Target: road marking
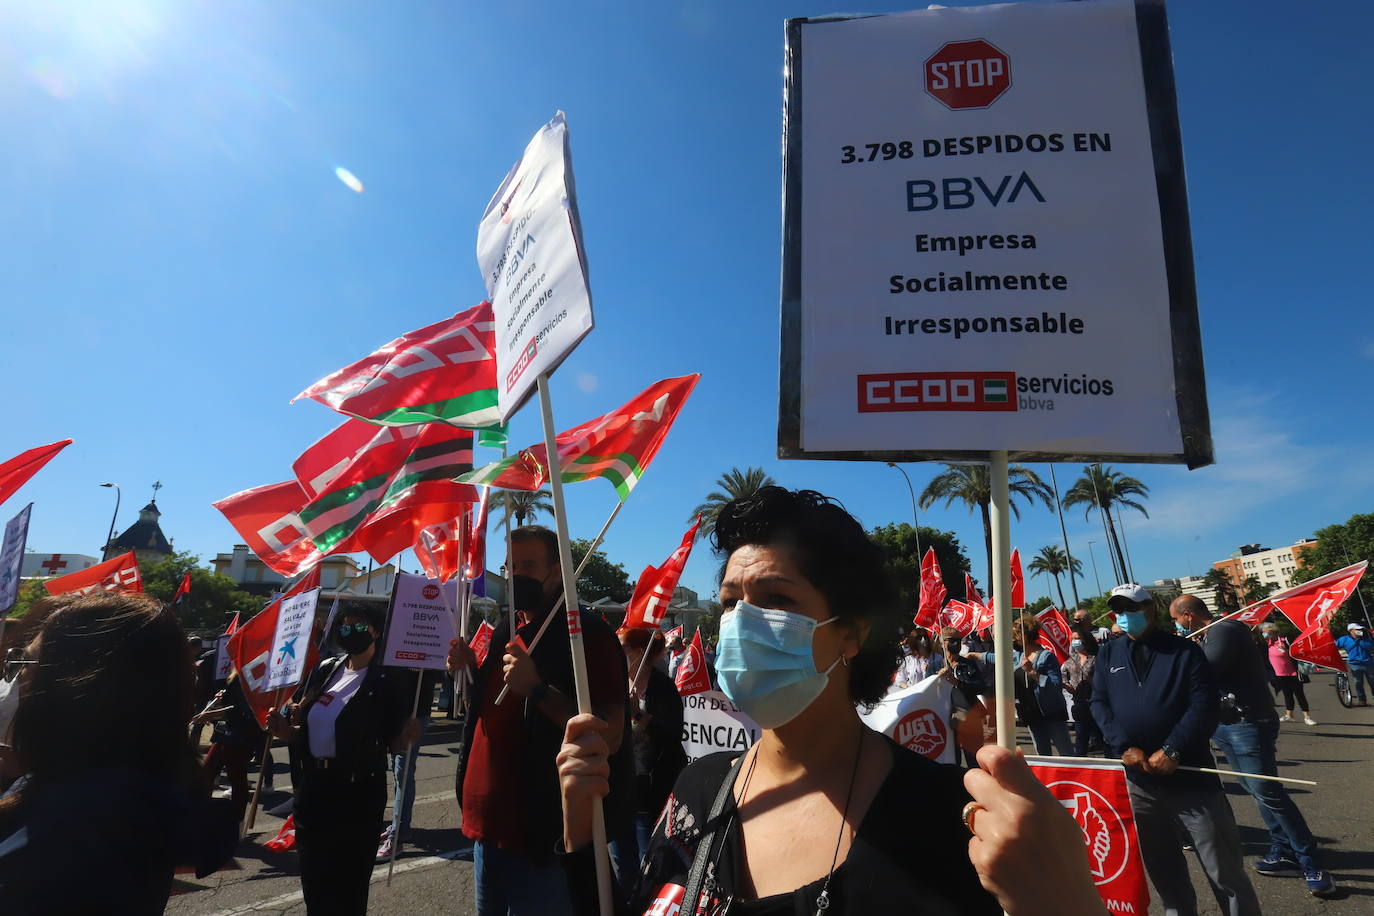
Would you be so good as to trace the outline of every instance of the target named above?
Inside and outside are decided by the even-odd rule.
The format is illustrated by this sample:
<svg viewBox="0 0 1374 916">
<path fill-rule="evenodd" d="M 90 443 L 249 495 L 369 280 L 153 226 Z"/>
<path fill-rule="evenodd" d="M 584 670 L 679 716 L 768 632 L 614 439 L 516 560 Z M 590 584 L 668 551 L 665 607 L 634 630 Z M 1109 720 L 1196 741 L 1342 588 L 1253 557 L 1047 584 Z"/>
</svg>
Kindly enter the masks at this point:
<svg viewBox="0 0 1374 916">
<path fill-rule="evenodd" d="M 284 909 L 303 900 L 303 891 L 297 891 L 239 907 L 218 911 L 210 916 L 240 916 L 247 913 Z M 471 852 L 470 847 L 448 851 L 440 854 L 398 863 L 394 869 L 394 876 L 440 864 L 460 858 Z M 375 866 L 370 884 L 385 880 L 388 865 L 384 863 Z"/>
</svg>

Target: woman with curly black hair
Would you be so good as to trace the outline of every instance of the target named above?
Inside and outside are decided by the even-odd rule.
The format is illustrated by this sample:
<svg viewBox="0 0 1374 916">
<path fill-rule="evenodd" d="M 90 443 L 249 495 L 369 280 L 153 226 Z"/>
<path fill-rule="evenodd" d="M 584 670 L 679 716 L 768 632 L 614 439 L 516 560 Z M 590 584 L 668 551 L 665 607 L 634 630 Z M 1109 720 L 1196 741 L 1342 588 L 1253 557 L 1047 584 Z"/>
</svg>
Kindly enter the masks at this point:
<svg viewBox="0 0 1374 916">
<path fill-rule="evenodd" d="M 883 552 L 839 504 L 818 493 L 769 486 L 724 506 L 715 525 L 714 545 L 725 558 L 720 584 L 722 608 L 717 669 L 721 689 L 763 728 L 759 741 L 745 753 L 723 753 L 696 760 L 682 773 L 659 820 L 628 912 L 667 912 L 680 902 L 682 914 L 781 914 L 998 913 L 999 901 L 982 886 L 963 819 L 970 799 L 959 768 L 933 763 L 863 725 L 856 707 L 874 704 L 884 695 L 900 662 L 898 592 L 883 571 Z M 559 761 L 564 795 L 565 849 L 584 850 L 590 837 L 591 808 L 605 791 L 606 749 L 600 721 L 583 715 L 570 721 Z M 1042 788 L 1043 802 L 1017 811 L 1049 818 L 1038 842 L 1054 839 L 1077 844 L 1076 828 Z M 1081 861 L 1077 892 L 1094 893 Z M 1001 827 L 1001 817 L 980 806 L 978 816 Z"/>
</svg>

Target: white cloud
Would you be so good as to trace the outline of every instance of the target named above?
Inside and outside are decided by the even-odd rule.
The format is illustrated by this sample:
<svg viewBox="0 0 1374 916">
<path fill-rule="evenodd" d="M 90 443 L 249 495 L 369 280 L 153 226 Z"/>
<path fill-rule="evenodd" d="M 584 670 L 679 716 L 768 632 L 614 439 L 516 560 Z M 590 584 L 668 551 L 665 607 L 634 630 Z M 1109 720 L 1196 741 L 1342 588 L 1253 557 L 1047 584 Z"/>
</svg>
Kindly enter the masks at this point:
<svg viewBox="0 0 1374 916">
<path fill-rule="evenodd" d="M 1374 339 L 1369 339 L 1364 342 L 1361 347 L 1361 351 L 1362 355 L 1370 359 L 1374 359 Z"/>
</svg>

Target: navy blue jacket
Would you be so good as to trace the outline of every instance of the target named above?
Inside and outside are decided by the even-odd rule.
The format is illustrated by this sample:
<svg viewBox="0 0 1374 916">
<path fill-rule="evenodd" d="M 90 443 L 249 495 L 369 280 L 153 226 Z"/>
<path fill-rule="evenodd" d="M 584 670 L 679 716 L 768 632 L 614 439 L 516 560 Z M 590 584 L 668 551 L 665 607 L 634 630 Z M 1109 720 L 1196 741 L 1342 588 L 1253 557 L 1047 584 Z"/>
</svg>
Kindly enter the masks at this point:
<svg viewBox="0 0 1374 916">
<path fill-rule="evenodd" d="M 1119 756 L 1132 746 L 1141 749 L 1147 757 L 1167 744 L 1181 752 L 1181 764 L 1208 767 L 1216 766 L 1208 742 L 1217 725 L 1219 696 L 1212 669 L 1200 647 L 1191 641 L 1156 629 L 1142 638 L 1144 648 L 1143 669 L 1138 672 L 1132 660 L 1132 640 L 1126 636 L 1102 643 L 1095 665 L 1091 706 L 1093 715 L 1114 755 Z M 1219 781 L 1213 776 L 1181 772 L 1165 777 L 1127 769 L 1128 778 L 1144 786 L 1183 785 L 1215 785 Z"/>
</svg>

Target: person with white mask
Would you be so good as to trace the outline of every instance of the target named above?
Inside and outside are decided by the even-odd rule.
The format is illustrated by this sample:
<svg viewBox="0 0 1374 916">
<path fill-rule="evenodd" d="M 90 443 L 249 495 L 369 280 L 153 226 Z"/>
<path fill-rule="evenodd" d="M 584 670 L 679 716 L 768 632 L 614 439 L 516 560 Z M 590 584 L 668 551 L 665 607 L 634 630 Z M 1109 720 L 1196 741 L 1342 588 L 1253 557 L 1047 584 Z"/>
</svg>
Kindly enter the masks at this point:
<svg viewBox="0 0 1374 916">
<path fill-rule="evenodd" d="M 857 708 L 880 700 L 900 663 L 897 591 L 883 571 L 883 552 L 839 504 L 818 493 L 770 486 L 726 504 L 715 522 L 714 545 L 725 558 L 720 584 L 721 616 L 717 670 L 721 690 L 761 727 L 761 737 L 748 751 L 719 753 L 694 761 L 680 775 L 653 835 L 637 887 L 626 889 L 630 913 L 732 914 L 861 914 L 1051 912 L 1104 913 L 1088 871 L 1079 828 L 1012 751 L 990 746 L 978 752 L 982 770 L 965 771 L 921 757 L 862 724 Z M 592 809 L 608 791 L 606 725 L 590 715 L 570 719 L 559 758 L 566 855 L 590 856 Z M 911 800 L 922 799 L 923 830 L 911 830 Z"/>
</svg>

